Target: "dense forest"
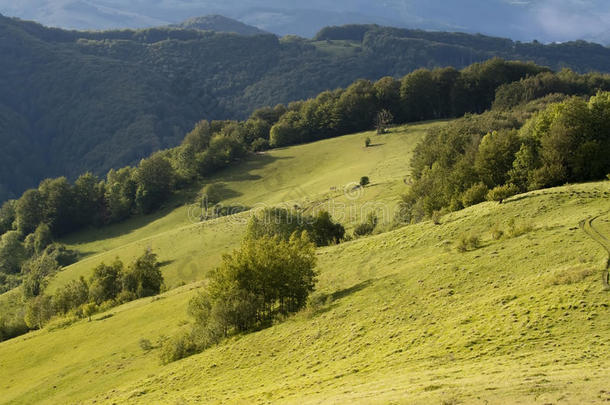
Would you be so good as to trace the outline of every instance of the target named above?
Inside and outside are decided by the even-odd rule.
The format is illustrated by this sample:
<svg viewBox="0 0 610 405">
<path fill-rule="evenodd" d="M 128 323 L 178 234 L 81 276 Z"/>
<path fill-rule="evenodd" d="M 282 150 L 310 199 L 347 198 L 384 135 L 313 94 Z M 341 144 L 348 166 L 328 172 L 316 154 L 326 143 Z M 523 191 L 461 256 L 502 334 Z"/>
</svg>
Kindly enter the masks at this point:
<svg viewBox="0 0 610 405">
<path fill-rule="evenodd" d="M 175 28 L 86 32 L 60 30 L 0 16 L 0 68 L 3 73 L 0 80 L 0 201 L 18 197 L 26 188 L 36 186 L 44 177 L 65 175 L 72 181 L 87 170 L 101 176 L 111 169 L 134 164 L 155 151 L 178 145 L 186 132 L 202 117 L 211 120 L 244 119 L 258 107 L 309 98 L 326 90 L 347 86 L 358 78 L 376 80 L 385 76 L 400 77 L 420 67 L 431 68 L 450 65 L 459 68 L 497 56 L 509 59 L 531 60 L 556 70 L 567 66 L 578 72 L 610 70 L 610 51 L 605 47 L 583 42 L 548 45 L 525 43 L 476 35 L 430 32 L 369 26 L 334 27 L 322 30 L 314 40 L 292 37 L 278 38 L 272 34 L 250 36 Z"/>
</svg>

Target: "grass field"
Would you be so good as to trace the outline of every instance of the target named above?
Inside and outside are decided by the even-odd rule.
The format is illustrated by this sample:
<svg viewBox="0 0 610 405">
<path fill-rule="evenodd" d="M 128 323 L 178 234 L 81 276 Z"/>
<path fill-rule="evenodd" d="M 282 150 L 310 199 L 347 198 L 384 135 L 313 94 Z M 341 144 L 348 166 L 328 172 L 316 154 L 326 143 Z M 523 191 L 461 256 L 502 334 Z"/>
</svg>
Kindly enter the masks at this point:
<svg viewBox="0 0 610 405">
<path fill-rule="evenodd" d="M 326 140 L 320 142 L 271 151 L 254 157 L 209 179 L 205 183 L 220 184 L 225 197 L 222 202 L 226 207 L 239 205 L 247 207 L 271 206 L 284 203 L 291 207 L 294 202 L 306 207 L 324 204 L 330 197 L 335 204 L 353 204 L 343 194 L 343 188 L 350 183 L 359 181 L 362 176 L 370 177 L 371 183 L 366 192 L 355 204 L 362 204 L 371 201 L 383 202 L 391 206 L 396 203 L 404 189 L 403 179 L 410 171 L 409 162 L 413 149 L 428 129 L 439 122 L 395 129 L 391 134 L 377 136 L 370 132 Z M 221 255 L 237 245 L 241 239 L 248 214 L 239 215 L 229 221 L 221 219 L 195 224 L 189 216 L 189 207 L 196 199 L 177 196 L 171 207 L 154 216 L 134 219 L 118 225 L 76 234 L 65 240 L 69 247 L 85 253 L 89 256 L 58 274 L 49 287 L 51 291 L 80 275 L 88 275 L 98 263 L 111 261 L 116 257 L 128 261 L 141 254 L 146 247 L 151 246 L 166 264 L 163 270 L 168 287 L 174 287 L 181 283 L 199 280 L 219 262 Z M 346 215 L 341 220 L 349 228 L 362 219 L 358 216 L 351 218 Z M 373 147 L 366 148 L 363 142 L 367 136 L 373 139 Z"/>
<path fill-rule="evenodd" d="M 581 221 L 595 217 L 594 227 L 603 235 L 610 237 L 610 181 L 542 190 L 514 197 L 501 204 L 485 203 L 442 217 L 440 226 L 427 222 L 318 250 L 318 302 L 323 302 L 263 331 L 232 338 L 200 354 L 165 366 L 159 364 L 157 348 L 146 352 L 139 347 L 140 338 L 156 342 L 161 335 L 170 336 L 187 325 L 186 305 L 199 283 L 176 288 L 159 297 L 135 301 L 71 325 L 50 327 L 0 344 L 0 403 L 68 404 L 72 403 L 121 404 L 277 403 L 514 404 L 608 403 L 609 399 L 610 295 L 603 287 L 602 277 L 608 258 L 606 250 L 579 227 Z M 228 204 L 275 204 L 285 201 L 313 204 L 327 200 L 330 189 L 369 175 L 373 184 L 358 201 L 395 201 L 408 171 L 408 156 L 420 134 L 420 126 L 383 137 L 383 147 L 363 148 L 365 133 L 277 151 L 258 157 L 265 163 L 248 162 L 211 180 L 225 184 Z M 118 255 L 126 258 L 150 244 L 168 264 L 163 269 L 170 283 L 201 279 L 223 252 L 239 243 L 241 222 L 222 218 L 206 224 L 190 224 L 182 205 L 149 222 L 127 223 L 98 236 L 93 232 L 75 236 L 71 241 L 84 240 L 78 247 L 91 255 L 58 275 L 54 285 L 88 272 L 95 262 Z M 482 245 L 477 249 L 459 254 L 454 246 L 463 232 L 479 236 Z M 503 230 L 504 236 L 495 239 L 493 230 Z"/>
</svg>

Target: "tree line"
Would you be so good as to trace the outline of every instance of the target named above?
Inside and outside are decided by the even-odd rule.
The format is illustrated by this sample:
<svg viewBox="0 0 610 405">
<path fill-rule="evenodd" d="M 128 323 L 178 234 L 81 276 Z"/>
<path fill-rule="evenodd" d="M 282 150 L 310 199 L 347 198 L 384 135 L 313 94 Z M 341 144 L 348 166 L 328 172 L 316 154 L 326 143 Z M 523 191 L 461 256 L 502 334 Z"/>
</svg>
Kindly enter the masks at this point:
<svg viewBox="0 0 610 405">
<path fill-rule="evenodd" d="M 110 264 L 102 263 L 94 268 L 89 280 L 83 277 L 73 280 L 57 289 L 54 293 L 48 294 L 45 290 L 50 275 L 54 274 L 59 268 L 57 261 L 51 256 L 45 253 L 28 262 L 25 266 L 26 277 L 21 287 L 21 292 L 24 303 L 23 313 L 18 314 L 11 319 L 0 316 L 0 341 L 17 336 L 31 330 L 42 328 L 55 318 L 71 321 L 91 316 L 97 312 L 107 310 L 117 305 L 137 299 L 159 294 L 164 287 L 163 277 L 156 254 L 148 250 L 127 266 L 117 258 Z"/>
<path fill-rule="evenodd" d="M 521 192 L 571 183 L 604 179 L 610 172 L 610 92 L 599 92 L 591 98 L 560 95 L 553 95 L 519 106 L 507 111 L 491 111 L 479 116 L 469 116 L 438 129 L 431 130 L 416 148 L 412 161 L 413 182 L 407 194 L 403 196 L 403 221 L 414 222 L 438 213 L 456 210 L 488 200 L 502 201 L 506 198 Z"/>
<path fill-rule="evenodd" d="M 102 179 L 87 172 L 71 183 L 64 177 L 43 180 L 38 188 L 28 190 L 17 200 L 9 200 L 0 207 L 0 234 L 10 233 L 0 241 L 0 272 L 5 289 L 13 287 L 23 278 L 21 267 L 33 254 L 29 246 L 37 240 L 38 252 L 63 235 L 90 227 L 99 227 L 125 220 L 132 216 L 154 212 L 164 205 L 175 191 L 188 188 L 210 175 L 242 159 L 249 153 L 337 136 L 370 129 L 380 122 L 379 116 L 391 117 L 397 124 L 424 120 L 457 117 L 467 113 L 478 113 L 490 108 L 495 101 L 498 109 L 526 101 L 530 94 L 539 95 L 556 91 L 557 87 L 548 83 L 560 82 L 573 93 L 588 94 L 596 89 L 609 87 L 610 78 L 600 75 L 579 75 L 566 71 L 556 74 L 534 64 L 495 59 L 482 63 L 478 63 L 460 71 L 452 68 L 418 70 L 399 79 L 385 77 L 375 82 L 360 80 L 344 89 L 323 92 L 314 99 L 258 109 L 246 121 L 201 121 L 185 137 L 180 146 L 155 153 L 135 166 L 112 170 Z M 524 86 L 533 91 L 520 91 Z M 388 126 L 387 117 L 382 125 Z"/>
</svg>

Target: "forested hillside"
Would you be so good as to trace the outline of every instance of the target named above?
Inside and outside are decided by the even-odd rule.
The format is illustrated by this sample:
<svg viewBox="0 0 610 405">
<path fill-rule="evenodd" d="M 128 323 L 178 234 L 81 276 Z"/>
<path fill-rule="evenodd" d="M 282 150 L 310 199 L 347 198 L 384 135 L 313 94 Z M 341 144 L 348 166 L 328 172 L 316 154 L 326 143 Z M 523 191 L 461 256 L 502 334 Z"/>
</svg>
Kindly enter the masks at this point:
<svg viewBox="0 0 610 405">
<path fill-rule="evenodd" d="M 335 28 L 324 31 L 313 41 L 290 37 L 280 39 L 272 35 L 241 36 L 232 34 L 165 28 L 134 31 L 82 32 L 46 28 L 37 24 L 0 17 L 0 108 L 0 200 L 17 197 L 28 187 L 36 186 L 43 177 L 66 175 L 71 179 L 88 170 L 101 175 L 109 169 L 135 163 L 157 150 L 177 145 L 199 119 L 243 119 L 257 107 L 307 98 L 329 89 L 345 86 L 359 78 L 377 79 L 383 76 L 401 76 L 419 67 L 453 66 L 457 68 L 495 56 L 536 61 L 555 69 L 570 67 L 578 71 L 610 71 L 610 51 L 602 46 L 580 42 L 557 45 L 523 44 L 488 37 L 391 29 L 374 26 Z"/>
</svg>

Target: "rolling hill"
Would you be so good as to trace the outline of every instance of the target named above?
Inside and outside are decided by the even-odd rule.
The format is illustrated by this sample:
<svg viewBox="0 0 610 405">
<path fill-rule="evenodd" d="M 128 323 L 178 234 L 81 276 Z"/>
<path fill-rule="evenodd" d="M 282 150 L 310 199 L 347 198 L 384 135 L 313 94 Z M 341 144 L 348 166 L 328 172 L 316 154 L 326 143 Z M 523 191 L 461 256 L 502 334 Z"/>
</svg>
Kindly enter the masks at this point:
<svg viewBox="0 0 610 405">
<path fill-rule="evenodd" d="M 186 307 L 206 273 L 241 239 L 246 213 L 198 223 L 188 209 L 193 195 L 177 195 L 172 209 L 111 227 L 70 236 L 65 242 L 89 254 L 84 260 L 61 271 L 48 288 L 52 289 L 91 271 L 95 264 L 118 256 L 128 260 L 148 246 L 158 252 L 169 287 L 177 287 L 158 297 L 138 300 L 75 323 L 52 323 L 43 330 L 0 343 L 0 404 L 39 403 L 321 403 L 602 403 L 609 399 L 606 386 L 610 363 L 605 351 L 610 342 L 610 310 L 601 279 L 609 257 L 601 244 L 578 226 L 583 220 L 602 237 L 608 237 L 610 184 L 606 181 L 541 190 L 515 196 L 499 204 L 491 201 L 445 215 L 435 223 L 428 221 L 317 250 L 319 278 L 313 306 L 263 331 L 234 337 L 200 354 L 165 366 L 160 365 L 156 349 L 141 349 L 142 338 L 154 343 L 187 327 Z M 349 228 L 360 222 L 368 206 L 393 208 L 405 187 L 409 156 L 428 128 L 444 125 L 442 121 L 394 129 L 389 135 L 356 134 L 267 152 L 222 172 L 208 181 L 223 185 L 223 205 L 298 204 L 306 209 L 331 204 L 331 212 Z M 341 192 L 344 186 L 364 175 L 371 176 L 371 185 L 355 196 Z M 465 232 L 481 239 L 478 248 L 461 253 L 456 250 L 457 241 Z M 363 140 L 373 136 L 374 146 L 365 149 Z M 499 228 L 505 236 L 496 237 Z"/>
</svg>

